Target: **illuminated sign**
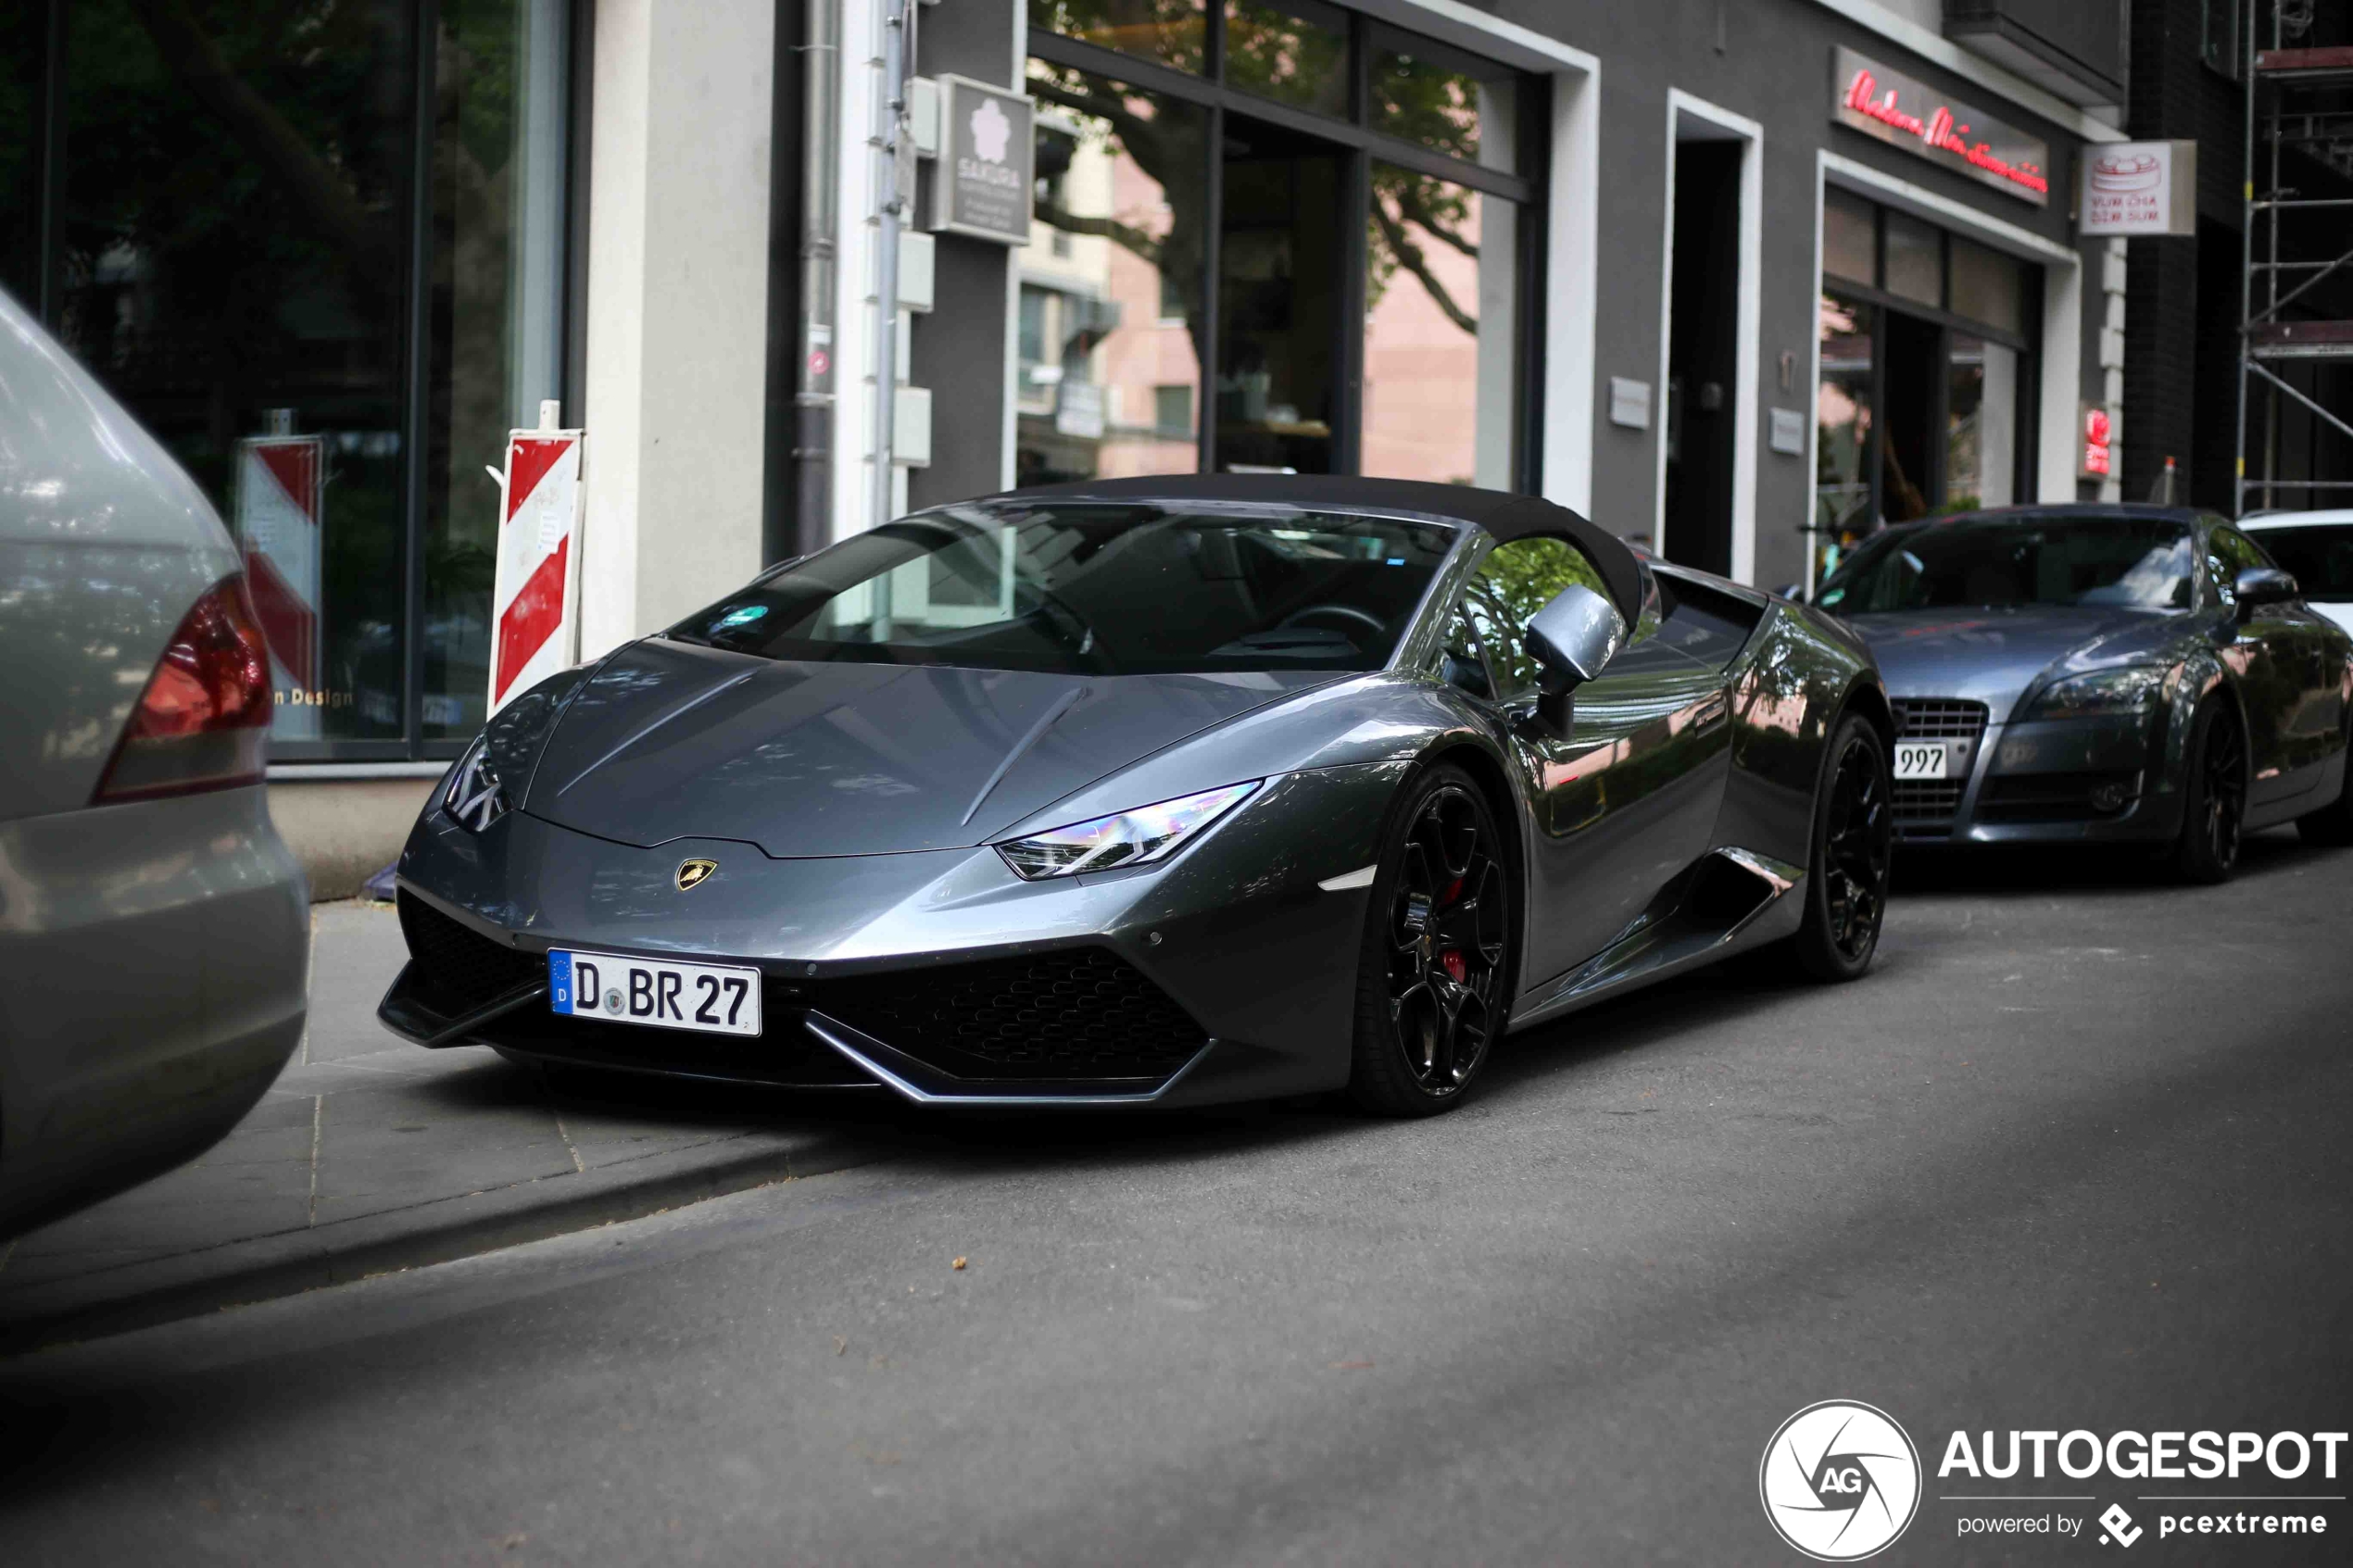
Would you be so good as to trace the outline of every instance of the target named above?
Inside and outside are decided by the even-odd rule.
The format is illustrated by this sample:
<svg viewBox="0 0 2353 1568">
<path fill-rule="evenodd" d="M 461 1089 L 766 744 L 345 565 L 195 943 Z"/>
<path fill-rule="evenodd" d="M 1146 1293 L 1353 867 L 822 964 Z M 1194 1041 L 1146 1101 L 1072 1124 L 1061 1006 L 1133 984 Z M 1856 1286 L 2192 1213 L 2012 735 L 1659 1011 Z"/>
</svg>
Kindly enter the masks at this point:
<svg viewBox="0 0 2353 1568">
<path fill-rule="evenodd" d="M 2086 404 L 2082 407 L 2081 427 L 2082 442 L 2080 477 L 2104 479 L 2113 476 L 2114 426 L 2112 417 L 2105 408 Z"/>
<path fill-rule="evenodd" d="M 928 229 L 1014 246 L 1028 245 L 1032 205 L 1033 144 L 1032 101 L 1023 94 L 952 74 L 937 78 L 943 143 L 934 162 Z"/>
<path fill-rule="evenodd" d="M 1839 122 L 2041 207 L 2049 200 L 2049 146 L 2041 141 L 1841 45 L 1833 49 L 1833 118 Z"/>
</svg>

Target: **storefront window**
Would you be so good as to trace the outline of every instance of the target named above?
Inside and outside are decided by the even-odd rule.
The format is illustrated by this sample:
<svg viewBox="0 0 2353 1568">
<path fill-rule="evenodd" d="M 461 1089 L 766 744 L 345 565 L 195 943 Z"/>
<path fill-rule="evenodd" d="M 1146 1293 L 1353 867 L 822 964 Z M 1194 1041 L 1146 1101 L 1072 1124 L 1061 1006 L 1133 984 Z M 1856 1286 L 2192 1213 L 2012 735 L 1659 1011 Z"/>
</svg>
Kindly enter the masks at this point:
<svg viewBox="0 0 2353 1568">
<path fill-rule="evenodd" d="M 508 429 L 535 425 L 538 401 L 560 394 L 565 36 L 562 0 L 444 0 L 439 8 L 441 78 L 434 137 L 433 321 L 434 362 L 443 370 L 433 383 L 426 510 L 423 728 L 427 739 L 464 738 L 485 719 L 493 579 L 500 512 L 498 491 L 485 470 L 500 464 Z"/>
<path fill-rule="evenodd" d="M 2014 500 L 2015 444 L 2018 412 L 2018 353 L 2003 345 L 1957 332 L 1950 336 L 1944 509 L 1957 511 L 2011 505 Z"/>
<path fill-rule="evenodd" d="M 1950 307 L 1954 313 L 2014 334 L 2024 332 L 2022 264 L 2014 258 L 1957 236 L 1951 236 Z"/>
<path fill-rule="evenodd" d="M 401 760 L 452 754 L 484 718 L 497 487 L 490 478 L 509 427 L 535 422 L 538 399 L 559 395 L 562 362 L 569 0 L 318 0 L 265 8 L 221 0 L 74 0 L 69 6 L 0 7 L 0 280 L 154 433 L 211 497 L 239 545 L 271 660 L 274 760 Z M 62 142 L 50 144 L 44 112 L 61 114 Z M 434 18 L 435 35 L 417 37 L 419 16 Z"/>
<path fill-rule="evenodd" d="M 1374 166 L 1372 238 L 1369 244 L 1361 470 L 1366 474 L 1508 488 L 1513 453 L 1516 326 L 1516 204 L 1388 165 Z"/>
<path fill-rule="evenodd" d="M 1101 47 L 1139 56 L 1176 69 L 1198 71 L 1203 68 L 1205 28 L 1203 0 L 1028 0 L 1029 26 Z"/>
<path fill-rule="evenodd" d="M 1884 274 L 1882 285 L 1889 293 L 1933 307 L 1944 305 L 1943 232 L 1931 225 L 1902 213 L 1891 211 L 1884 213 Z"/>
<path fill-rule="evenodd" d="M 1502 69 L 1471 60 L 1434 44 L 1403 45 L 1386 43 L 1373 51 L 1370 70 L 1371 120 L 1372 128 L 1450 156 L 1507 171 L 1513 167 L 1513 125 L 1516 80 Z"/>
<path fill-rule="evenodd" d="M 1207 224 L 1207 113 L 1093 74 L 1034 62 L 1029 88 L 1043 107 L 1037 148 L 1036 224 L 1067 245 L 1030 246 L 1023 259 L 1015 469 L 1022 483 L 1192 470 L 1199 465 L 1194 417 L 1204 354 L 1194 337 L 1204 319 L 1200 304 Z"/>
<path fill-rule="evenodd" d="M 1874 520 L 1871 496 L 1873 326 L 1873 308 L 1825 292 L 1819 303 L 1820 377 L 1818 392 L 1817 476 L 1815 512 L 1816 582 L 1834 570 L 1843 552 L 1869 533 Z"/>
<path fill-rule="evenodd" d="M 1835 186 L 1825 188 L 1823 204 L 1822 264 L 1823 273 L 1869 286 L 1878 282 L 1876 226 L 1877 209 L 1871 202 Z"/>
<path fill-rule="evenodd" d="M 1205 9 L 1162 0 L 1030 0 L 1030 90 L 1038 102 L 1033 245 L 1022 251 L 1016 475 L 1022 481 L 1182 470 L 1401 475 L 1508 488 L 1527 482 L 1515 440 L 1528 357 L 1520 352 L 1522 239 L 1539 220 L 1540 185 L 1516 172 L 1516 122 L 1540 87 L 1494 63 L 1396 29 L 1332 0 L 1215 0 L 1214 47 L 1197 59 L 1187 31 Z M 1160 73 L 1147 91 L 1101 74 L 1105 46 L 1184 63 L 1215 80 L 1178 81 Z"/>
<path fill-rule="evenodd" d="M 410 10 L 397 0 L 312 6 L 303 49 L 291 49 L 279 13 L 227 1 L 161 7 L 118 0 L 79 0 L 65 10 L 67 139 L 53 330 L 183 463 L 217 504 L 239 540 L 271 656 L 278 755 L 299 755 L 326 742 L 403 738 L 408 621 L 404 600 L 403 396 L 413 160 Z"/>
<path fill-rule="evenodd" d="M 1226 22 L 1225 80 L 1231 85 L 1318 113 L 1343 117 L 1349 110 L 1349 39 L 1346 14 L 1311 0 L 1285 0 L 1280 4 L 1263 4 L 1253 0 L 1231 0 Z"/>
</svg>

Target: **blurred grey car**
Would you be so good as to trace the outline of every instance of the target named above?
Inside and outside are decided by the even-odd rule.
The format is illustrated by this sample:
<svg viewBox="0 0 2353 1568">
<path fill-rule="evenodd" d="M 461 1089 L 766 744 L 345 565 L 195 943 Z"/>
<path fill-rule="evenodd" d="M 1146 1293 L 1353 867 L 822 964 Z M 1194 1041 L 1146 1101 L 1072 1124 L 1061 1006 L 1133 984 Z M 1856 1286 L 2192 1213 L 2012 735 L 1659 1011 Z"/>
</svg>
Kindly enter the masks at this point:
<svg viewBox="0 0 2353 1568">
<path fill-rule="evenodd" d="M 9 672 L 0 713 L 0 1238 L 19 1233 L 188 1160 L 220 1139 L 261 1096 L 298 1043 L 306 1021 L 308 941 L 307 891 L 299 866 L 271 826 L 262 783 L 272 699 L 265 650 L 230 535 L 187 474 L 11 299 L 0 293 L 0 657 Z"/>
<path fill-rule="evenodd" d="M 1891 527 L 1865 541 L 1818 590 L 1814 601 L 1864 636 L 1881 668 L 1897 719 L 1894 794 L 1899 834 L 1908 843 L 2138 843 L 2171 852 L 2184 877 L 2211 883 L 2232 873 L 2243 834 L 2294 820 L 2311 842 L 2353 842 L 2347 752 L 2353 742 L 2353 637 L 2306 602 L 2301 587 L 2246 534 L 2217 517 L 2187 508 L 2085 504 L 2007 508 Z"/>
</svg>

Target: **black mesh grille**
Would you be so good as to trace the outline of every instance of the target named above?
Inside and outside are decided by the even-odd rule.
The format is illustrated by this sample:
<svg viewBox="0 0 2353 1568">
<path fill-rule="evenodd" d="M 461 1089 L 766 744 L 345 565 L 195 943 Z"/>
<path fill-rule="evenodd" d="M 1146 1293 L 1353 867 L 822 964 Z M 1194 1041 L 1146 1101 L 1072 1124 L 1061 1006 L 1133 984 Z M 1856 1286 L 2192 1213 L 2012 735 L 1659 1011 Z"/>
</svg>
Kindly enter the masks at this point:
<svg viewBox="0 0 2353 1568">
<path fill-rule="evenodd" d="M 473 932 L 402 890 L 397 897 L 397 914 L 412 958 L 417 965 L 427 1001 L 451 1015 L 471 1011 L 530 981 L 545 977 L 546 960 L 543 955 L 520 951 Z"/>
<path fill-rule="evenodd" d="M 1988 709 L 1982 702 L 1946 698 L 1926 697 L 1903 699 L 1893 702 L 1900 739 L 1960 738 L 1973 740 L 1981 736 L 1987 723 Z"/>
<path fill-rule="evenodd" d="M 1897 780 L 1893 784 L 1893 798 L 1898 825 L 1908 829 L 1916 825 L 1946 824 L 1957 812 L 1962 794 L 1964 780 Z"/>
<path fill-rule="evenodd" d="M 809 1005 L 937 1068 L 963 1078 L 1164 1078 L 1191 1058 L 1206 1043 L 1206 1033 L 1177 1003 L 1134 967 L 1106 949 L 1088 948 L 834 981 L 816 988 Z"/>
</svg>

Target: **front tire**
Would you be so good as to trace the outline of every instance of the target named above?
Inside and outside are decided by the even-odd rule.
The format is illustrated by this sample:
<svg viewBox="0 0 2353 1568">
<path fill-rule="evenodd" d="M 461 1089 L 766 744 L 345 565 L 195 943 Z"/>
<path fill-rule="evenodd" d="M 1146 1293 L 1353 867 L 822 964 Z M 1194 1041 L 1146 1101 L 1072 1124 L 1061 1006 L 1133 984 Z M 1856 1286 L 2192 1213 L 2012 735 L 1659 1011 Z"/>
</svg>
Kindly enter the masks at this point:
<svg viewBox="0 0 2353 1568">
<path fill-rule="evenodd" d="M 1894 822 L 1887 748 L 1878 731 L 1860 713 L 1843 713 L 1833 730 L 1817 804 L 1802 924 L 1792 943 L 1798 961 L 1815 979 L 1845 983 L 1861 977 L 1870 966 L 1882 928 L 1892 867 Z"/>
<path fill-rule="evenodd" d="M 2233 876 L 2239 856 L 2246 794 L 2246 746 L 2237 716 L 2226 702 L 2211 696 L 2197 709 L 2192 725 L 2185 765 L 2183 821 L 2174 855 L 2176 871 L 2183 881 L 2216 885 Z"/>
<path fill-rule="evenodd" d="M 1511 857 L 1485 796 L 1466 771 L 1442 763 L 1410 783 L 1391 817 L 1381 849 L 1360 952 L 1356 1021 L 1349 1098 L 1362 1111 L 1387 1116 L 1427 1116 L 1453 1109 L 1470 1089 L 1505 1021 L 1516 940 L 1510 889 Z"/>
</svg>

